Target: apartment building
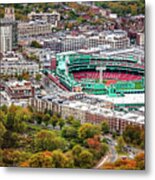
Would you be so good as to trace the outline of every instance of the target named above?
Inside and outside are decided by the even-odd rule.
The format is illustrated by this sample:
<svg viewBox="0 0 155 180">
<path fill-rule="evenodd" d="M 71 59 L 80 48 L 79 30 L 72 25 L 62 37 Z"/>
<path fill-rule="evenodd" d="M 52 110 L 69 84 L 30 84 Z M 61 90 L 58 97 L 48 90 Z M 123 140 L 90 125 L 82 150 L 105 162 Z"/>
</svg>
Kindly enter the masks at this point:
<svg viewBox="0 0 155 180">
<path fill-rule="evenodd" d="M 59 13 L 55 11 L 51 12 L 53 13 L 47 13 L 39 12 L 41 13 L 31 12 L 32 13 L 28 14 L 28 18 L 32 21 L 44 21 L 48 23 L 53 27 L 57 27 L 58 23 L 60 20 L 60 13 Z"/>
<path fill-rule="evenodd" d="M 36 75 L 39 71 L 39 67 L 38 64 L 32 62 L 28 62 L 22 61 L 24 62 L 2 62 L 0 63 L 1 69 L 0 74 L 3 75 L 7 75 L 11 76 L 20 75 L 24 73 L 25 71 L 25 73 L 29 73 L 30 75 L 34 75 L 35 77 L 35 73 Z"/>
<path fill-rule="evenodd" d="M 18 24 L 18 28 L 19 38 L 28 37 L 42 35 L 46 35 L 50 33 L 51 33 L 51 25 L 49 23 L 35 22 L 21 22 Z"/>
<path fill-rule="evenodd" d="M 133 126 L 137 125 L 142 128 L 143 126 L 144 128 L 144 117 L 141 115 L 134 114 L 130 112 L 126 113 L 121 111 L 117 111 L 108 107 L 107 109 L 105 105 L 103 108 L 103 102 L 100 103 L 98 102 L 94 104 L 90 103 L 86 103 L 85 100 L 66 100 L 59 97 L 43 97 L 38 98 L 36 97 L 31 99 L 30 98 L 29 105 L 30 105 L 38 111 L 41 111 L 50 110 L 54 113 L 59 113 L 61 117 L 65 119 L 70 116 L 72 116 L 76 119 L 80 121 L 82 123 L 86 123 L 86 122 L 95 124 L 99 124 L 104 121 L 106 121 L 109 125 L 111 131 L 114 132 L 119 132 L 121 135 L 125 129 L 127 125 L 133 125 Z M 105 101 L 104 104 L 106 103 Z"/>
<path fill-rule="evenodd" d="M 11 81 L 6 83 L 5 86 L 5 91 L 11 100 L 12 99 L 26 99 L 34 97 L 35 91 L 34 92 L 34 88 L 31 83 L 31 82 L 23 80 L 24 81 L 13 81 L 13 82 Z"/>
</svg>

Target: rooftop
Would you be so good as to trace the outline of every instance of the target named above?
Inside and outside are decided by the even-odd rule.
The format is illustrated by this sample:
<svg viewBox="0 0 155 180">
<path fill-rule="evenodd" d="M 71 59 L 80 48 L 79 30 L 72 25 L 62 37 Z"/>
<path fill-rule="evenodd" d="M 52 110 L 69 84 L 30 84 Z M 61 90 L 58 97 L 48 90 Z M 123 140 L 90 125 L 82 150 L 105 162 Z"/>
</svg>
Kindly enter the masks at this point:
<svg viewBox="0 0 155 180">
<path fill-rule="evenodd" d="M 125 97 L 110 97 L 106 95 L 93 95 L 94 97 L 102 99 L 106 99 L 108 101 L 113 102 L 113 103 L 118 105 L 119 104 L 144 104 L 145 102 L 145 94 L 125 94 Z"/>
<path fill-rule="evenodd" d="M 95 96 L 92 97 L 87 95 L 80 99 L 76 100 L 67 100 L 62 98 L 57 95 L 49 96 L 50 95 L 42 97 L 40 98 L 44 100 L 44 101 L 55 102 L 59 104 L 60 106 L 72 108 L 76 110 L 80 110 L 81 111 L 90 113 L 95 114 L 101 115 L 105 117 L 113 117 L 121 119 L 132 122 L 136 122 L 142 124 L 144 124 L 145 119 L 143 114 L 141 113 L 136 113 L 133 111 L 125 110 L 127 111 L 121 111 L 109 108 L 103 105 L 109 104 L 110 97 L 109 99 L 105 98 L 100 98 L 99 96 L 95 97 Z M 129 97 L 128 101 L 130 99 Z M 74 94 L 76 94 L 75 92 Z"/>
</svg>

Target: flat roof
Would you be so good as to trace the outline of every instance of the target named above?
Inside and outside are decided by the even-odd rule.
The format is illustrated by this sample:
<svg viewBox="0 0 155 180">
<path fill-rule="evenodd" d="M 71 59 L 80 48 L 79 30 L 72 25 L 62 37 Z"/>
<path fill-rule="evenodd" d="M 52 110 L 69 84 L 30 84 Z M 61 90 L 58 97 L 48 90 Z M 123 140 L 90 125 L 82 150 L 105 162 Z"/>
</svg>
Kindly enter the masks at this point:
<svg viewBox="0 0 155 180">
<path fill-rule="evenodd" d="M 109 101 L 115 104 L 144 104 L 145 102 L 145 95 L 144 93 L 142 94 L 125 94 L 125 96 L 123 97 L 110 97 L 107 95 L 92 95 L 96 98 L 97 98 Z"/>
</svg>

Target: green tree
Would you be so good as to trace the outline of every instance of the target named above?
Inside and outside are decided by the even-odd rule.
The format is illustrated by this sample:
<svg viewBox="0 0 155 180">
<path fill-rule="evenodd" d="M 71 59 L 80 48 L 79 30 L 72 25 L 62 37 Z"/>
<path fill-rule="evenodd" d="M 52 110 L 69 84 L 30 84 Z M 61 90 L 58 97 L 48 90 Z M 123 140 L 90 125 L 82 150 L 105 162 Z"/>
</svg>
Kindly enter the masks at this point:
<svg viewBox="0 0 155 180">
<path fill-rule="evenodd" d="M 42 48 L 42 45 L 38 42 L 35 40 L 31 42 L 31 47 L 38 48 Z"/>
<path fill-rule="evenodd" d="M 130 125 L 126 127 L 124 132 L 123 133 L 123 137 L 126 143 L 130 143 L 134 145 L 143 145 L 144 147 L 144 141 L 145 137 L 144 128 L 140 128 L 139 126 L 130 126 Z"/>
<path fill-rule="evenodd" d="M 74 120 L 74 117 L 73 116 L 69 116 L 68 118 L 67 116 L 67 123 L 71 125 Z"/>
<path fill-rule="evenodd" d="M 6 121 L 6 116 L 4 111 L 0 110 L 0 122 L 5 123 Z"/>
<path fill-rule="evenodd" d="M 39 124 L 41 124 L 43 120 L 44 116 L 45 115 L 41 112 L 34 112 L 33 115 L 33 119 Z"/>
<path fill-rule="evenodd" d="M 58 124 L 60 128 L 61 130 L 65 124 L 65 120 L 61 118 L 58 119 Z"/>
<path fill-rule="evenodd" d="M 66 168 L 74 168 L 75 167 L 74 162 L 74 158 L 71 150 L 70 150 L 66 152 L 65 155 L 67 158 L 67 163 L 66 166 L 67 164 Z"/>
<path fill-rule="evenodd" d="M 65 138 L 72 139 L 73 138 L 77 138 L 77 129 L 71 126 L 65 126 L 64 128 L 63 126 L 62 132 L 62 136 Z"/>
<path fill-rule="evenodd" d="M 42 76 L 40 75 L 42 74 L 36 74 L 36 77 L 35 78 L 38 83 L 40 81 Z"/>
<path fill-rule="evenodd" d="M 77 128 L 81 127 L 79 126 L 81 125 L 79 120 L 73 120 L 71 124 L 73 127 Z"/>
<path fill-rule="evenodd" d="M 66 150 L 68 147 L 67 143 L 65 139 L 61 137 L 56 137 L 52 139 L 51 142 L 52 143 L 50 147 L 50 150 L 56 150 L 57 149 Z"/>
<path fill-rule="evenodd" d="M 119 138 L 118 136 L 117 144 L 118 142 L 117 147 L 117 151 L 120 153 L 124 151 L 123 149 L 125 145 L 125 144 L 124 140 L 122 136 L 120 136 Z"/>
<path fill-rule="evenodd" d="M 101 123 L 101 129 L 103 133 L 104 134 L 105 134 L 109 133 L 110 129 L 108 123 L 104 121 Z"/>
<path fill-rule="evenodd" d="M 69 157 L 67 157 L 64 153 L 63 154 L 61 150 L 56 150 L 52 152 L 53 161 L 55 165 L 56 168 L 70 168 L 74 167 L 73 161 L 71 159 L 71 162 Z"/>
<path fill-rule="evenodd" d="M 1 167 L 5 166 L 3 162 L 3 157 L 2 159 L 3 155 L 3 151 L 4 150 L 0 149 L 0 167 Z"/>
<path fill-rule="evenodd" d="M 55 115 L 53 115 L 50 120 L 49 122 L 53 127 L 54 128 L 55 128 L 58 122 L 58 117 Z"/>
<path fill-rule="evenodd" d="M 29 117 L 30 119 L 29 114 L 30 113 L 28 113 L 20 107 L 19 107 L 12 105 L 11 106 L 8 111 L 6 121 L 6 127 L 8 130 L 20 133 L 24 133 L 26 129 L 26 127 L 27 127 L 25 122 L 24 121 L 28 119 Z"/>
<path fill-rule="evenodd" d="M 53 132 L 46 130 L 41 130 L 41 131 L 36 133 L 34 137 L 34 143 L 35 151 L 42 151 L 49 150 L 51 146 L 51 143 L 52 139 L 56 137 L 56 134 Z"/>
<path fill-rule="evenodd" d="M 13 130 L 15 122 L 15 117 L 17 109 L 17 107 L 13 105 L 12 104 L 8 110 L 6 124 L 6 128 L 12 130 Z"/>
<path fill-rule="evenodd" d="M 3 137 L 6 131 L 6 129 L 2 122 L 0 122 L 0 148 L 2 146 L 3 142 Z"/>
<path fill-rule="evenodd" d="M 4 135 L 3 138 L 3 142 L 2 146 L 3 150 L 5 148 L 18 148 L 20 145 L 20 138 L 19 133 L 10 131 L 11 130 L 7 130 Z"/>
<path fill-rule="evenodd" d="M 2 105 L 0 108 L 0 110 L 6 114 L 7 114 L 8 110 L 8 107 L 6 105 Z"/>
<path fill-rule="evenodd" d="M 79 144 L 75 145 L 72 149 L 72 155 L 73 153 L 75 167 L 79 167 L 80 166 L 79 161 L 79 156 L 83 149 L 84 148 L 80 145 Z"/>
<path fill-rule="evenodd" d="M 50 114 L 46 113 L 43 117 L 43 121 L 47 127 L 48 123 L 49 125 L 50 117 L 51 117 Z"/>
<path fill-rule="evenodd" d="M 109 150 L 109 148 L 107 144 L 105 143 L 101 143 L 100 150 L 101 155 L 104 156 Z"/>
<path fill-rule="evenodd" d="M 90 151 L 86 150 L 82 150 L 82 151 L 79 156 L 79 164 L 80 168 L 92 168 L 93 164 L 93 155 Z"/>
<path fill-rule="evenodd" d="M 34 143 L 35 151 L 46 151 L 44 150 L 52 151 L 56 149 L 60 149 L 65 150 L 67 147 L 67 143 L 64 138 L 62 138 L 56 135 L 54 132 L 45 130 L 42 130 L 36 134 L 34 138 Z"/>
<path fill-rule="evenodd" d="M 99 135 L 101 131 L 100 132 L 100 127 L 99 126 L 88 123 L 84 123 L 86 124 L 82 124 L 78 131 L 79 138 L 84 139 L 90 138 L 96 136 L 94 135 Z"/>
</svg>

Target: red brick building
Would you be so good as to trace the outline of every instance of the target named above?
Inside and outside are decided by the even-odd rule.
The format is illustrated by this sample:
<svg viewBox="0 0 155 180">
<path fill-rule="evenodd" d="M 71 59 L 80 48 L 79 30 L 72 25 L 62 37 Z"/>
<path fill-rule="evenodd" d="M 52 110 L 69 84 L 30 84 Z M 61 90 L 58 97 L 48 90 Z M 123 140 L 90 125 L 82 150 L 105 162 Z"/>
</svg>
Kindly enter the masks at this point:
<svg viewBox="0 0 155 180">
<path fill-rule="evenodd" d="M 25 80 L 23 81 L 19 82 L 21 81 L 8 82 L 5 86 L 5 90 L 8 95 L 10 98 L 11 99 L 26 99 L 34 97 L 35 92 L 34 88 L 31 83 L 32 82 L 26 81 Z"/>
</svg>

